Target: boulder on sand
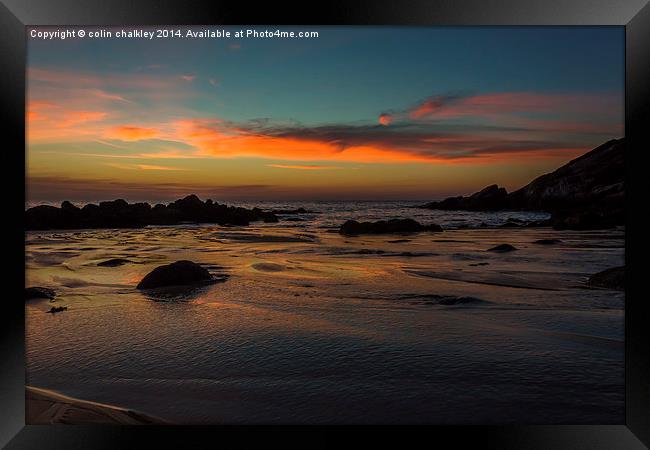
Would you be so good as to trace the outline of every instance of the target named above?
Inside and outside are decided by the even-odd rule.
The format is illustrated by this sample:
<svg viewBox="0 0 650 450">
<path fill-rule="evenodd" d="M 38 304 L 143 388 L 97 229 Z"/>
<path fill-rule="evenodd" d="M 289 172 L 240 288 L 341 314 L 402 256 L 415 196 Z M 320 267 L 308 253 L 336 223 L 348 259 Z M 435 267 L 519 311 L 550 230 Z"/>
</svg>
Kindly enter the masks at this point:
<svg viewBox="0 0 650 450">
<path fill-rule="evenodd" d="M 437 224 L 423 225 L 412 219 L 392 219 L 387 221 L 367 222 L 358 222 L 354 220 L 347 220 L 339 229 L 339 234 L 349 235 L 372 234 L 408 233 L 427 231 L 439 232 L 444 230 Z"/>
<path fill-rule="evenodd" d="M 148 274 L 138 283 L 137 288 L 141 290 L 152 289 L 164 287 L 189 285 L 203 283 L 211 282 L 215 280 L 208 270 L 191 261 L 182 260 L 169 264 L 160 266 L 156 268 Z"/>
<path fill-rule="evenodd" d="M 624 266 L 607 269 L 593 275 L 588 279 L 587 284 L 592 286 L 618 290 L 624 290 Z"/>
<path fill-rule="evenodd" d="M 25 289 L 25 300 L 39 299 L 43 299 L 52 300 L 55 298 L 56 294 L 54 290 L 48 288 L 42 287 L 29 287 Z"/>
<path fill-rule="evenodd" d="M 103 267 L 115 267 L 123 265 L 131 262 L 130 260 L 122 258 L 114 258 L 107 260 L 97 263 L 98 266 Z"/>
<path fill-rule="evenodd" d="M 499 253 L 504 253 L 513 251 L 517 250 L 517 248 L 509 244 L 501 244 L 487 250 L 487 251 Z"/>
</svg>

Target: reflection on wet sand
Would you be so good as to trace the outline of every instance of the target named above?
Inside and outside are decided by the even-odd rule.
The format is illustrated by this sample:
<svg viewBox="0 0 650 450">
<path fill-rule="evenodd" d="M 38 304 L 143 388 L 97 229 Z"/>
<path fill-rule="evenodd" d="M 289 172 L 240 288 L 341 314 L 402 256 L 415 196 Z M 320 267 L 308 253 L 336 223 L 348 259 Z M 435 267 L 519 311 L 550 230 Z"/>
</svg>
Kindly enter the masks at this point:
<svg viewBox="0 0 650 450">
<path fill-rule="evenodd" d="M 349 237 L 330 232 L 326 223 L 314 223 L 304 229 L 282 223 L 238 228 L 211 226 L 153 227 L 137 230 L 84 230 L 67 233 L 30 232 L 27 236 L 27 285 L 51 287 L 58 292 L 54 301 L 26 302 L 28 383 L 80 398 L 140 410 L 179 423 L 262 422 L 434 422 L 438 423 L 507 422 L 617 422 L 623 415 L 623 292 L 588 287 L 585 282 L 592 273 L 623 264 L 623 230 L 602 232 L 558 232 L 546 229 L 469 229 L 430 233 Z M 179 301 L 154 301 L 134 286 L 156 266 L 186 258 L 214 271 L 221 267 L 229 276 L 225 282 L 203 287 Z M 517 251 L 496 254 L 485 250 L 505 242 L 515 246 Z M 57 314 L 44 314 L 54 304 L 69 309 Z M 552 245 L 536 244 L 536 240 L 560 239 Z M 129 263 L 101 264 L 119 258 Z"/>
</svg>

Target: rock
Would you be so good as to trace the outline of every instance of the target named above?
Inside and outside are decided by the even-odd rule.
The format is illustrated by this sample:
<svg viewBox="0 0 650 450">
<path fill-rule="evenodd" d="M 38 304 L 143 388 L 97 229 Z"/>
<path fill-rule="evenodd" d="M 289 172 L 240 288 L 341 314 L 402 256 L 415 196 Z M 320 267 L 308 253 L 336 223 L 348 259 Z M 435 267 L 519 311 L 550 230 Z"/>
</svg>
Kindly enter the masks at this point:
<svg viewBox="0 0 650 450">
<path fill-rule="evenodd" d="M 426 304 L 447 306 L 469 304 L 486 304 L 490 302 L 475 297 L 465 296 L 455 296 L 432 294 L 425 294 L 423 295 L 407 296 L 407 298 L 413 298 L 412 304 Z"/>
<path fill-rule="evenodd" d="M 499 253 L 504 253 L 513 251 L 518 250 L 517 248 L 509 244 L 501 244 L 487 250 L 487 251 Z"/>
<path fill-rule="evenodd" d="M 557 244 L 562 242 L 561 240 L 557 239 L 542 239 L 531 242 L 534 244 L 541 245 L 552 245 Z"/>
<path fill-rule="evenodd" d="M 488 211 L 505 209 L 508 205 L 507 200 L 508 194 L 505 188 L 500 187 L 495 184 L 487 187 L 475 193 L 468 197 L 461 196 L 448 198 L 439 202 L 433 202 L 420 206 L 423 208 L 431 209 L 450 210 Z"/>
<path fill-rule="evenodd" d="M 284 271 L 285 269 L 283 265 L 272 263 L 267 263 L 261 262 L 263 263 L 258 263 L 252 264 L 252 268 L 259 271 L 266 272 L 277 272 Z"/>
<path fill-rule="evenodd" d="M 26 230 L 67 229 L 96 228 L 139 228 L 148 225 L 174 225 L 182 223 L 216 223 L 222 225 L 247 225 L 253 221 L 278 222 L 277 216 L 270 212 L 263 211 L 258 208 L 250 209 L 222 205 L 211 201 L 203 202 L 195 195 L 190 195 L 167 205 L 157 204 L 152 208 L 148 203 L 138 203 L 130 204 L 122 199 L 102 202 L 98 205 L 88 204 L 81 208 L 76 207 L 67 201 L 62 202 L 61 208 L 44 205 L 31 208 L 25 211 Z"/>
<path fill-rule="evenodd" d="M 27 210 L 25 214 L 25 225 L 27 230 L 52 229 L 60 229 L 65 228 L 66 223 L 65 223 L 62 209 L 47 205 L 40 205 Z"/>
<path fill-rule="evenodd" d="M 38 299 L 44 299 L 53 300 L 56 295 L 55 291 L 51 289 L 43 287 L 29 287 L 25 289 L 25 300 Z"/>
<path fill-rule="evenodd" d="M 625 287 L 624 282 L 624 266 L 607 269 L 594 275 L 593 275 L 588 279 L 587 284 L 592 286 L 618 290 L 624 290 Z"/>
<path fill-rule="evenodd" d="M 624 204 L 625 166 L 624 161 L 625 139 L 609 141 L 564 165 L 553 172 L 538 177 L 525 186 L 509 194 L 502 188 L 492 185 L 468 197 L 459 196 L 421 205 L 422 208 L 447 210 L 492 211 L 511 210 L 545 211 L 551 213 L 550 221 L 538 221 L 524 226 L 552 226 L 557 229 L 587 230 L 592 229 L 603 229 L 625 224 Z"/>
<path fill-rule="evenodd" d="M 553 228 L 557 230 L 593 230 L 614 228 L 617 224 L 624 223 L 624 219 L 622 211 L 618 215 L 617 213 L 599 212 L 593 211 L 579 211 L 566 213 L 562 212 L 556 213 L 551 218 Z"/>
<path fill-rule="evenodd" d="M 72 211 L 76 212 L 81 210 L 77 207 L 70 202 L 68 201 L 63 201 L 61 204 L 61 209 L 65 211 Z"/>
<path fill-rule="evenodd" d="M 479 303 L 483 303 L 486 301 L 473 297 L 454 297 L 450 296 L 448 297 L 442 298 L 439 302 L 440 305 L 455 305 L 464 304 Z"/>
<path fill-rule="evenodd" d="M 179 286 L 211 282 L 215 280 L 208 270 L 193 262 L 185 260 L 181 260 L 170 264 L 160 266 L 156 268 L 148 274 L 138 283 L 137 288 L 141 290 L 172 286 Z"/>
<path fill-rule="evenodd" d="M 553 172 L 540 176 L 524 187 L 510 194 L 509 199 L 510 206 L 518 209 L 522 208 L 552 212 L 561 211 L 574 211 L 589 210 L 610 211 L 623 208 L 623 199 L 625 172 L 624 157 L 624 150 L 625 144 L 623 139 L 609 141 L 564 165 Z"/>
<path fill-rule="evenodd" d="M 60 312 L 68 310 L 67 309 L 67 307 L 63 306 L 54 307 L 53 305 L 50 310 L 46 311 L 49 313 L 53 313 L 52 314 Z"/>
<path fill-rule="evenodd" d="M 114 267 L 123 265 L 131 262 L 130 260 L 121 258 L 114 258 L 108 260 L 102 261 L 98 263 L 97 262 L 97 266 L 106 267 Z"/>
<path fill-rule="evenodd" d="M 392 219 L 387 221 L 367 222 L 358 222 L 354 220 L 347 220 L 339 229 L 339 234 L 349 235 L 372 234 L 407 233 L 427 231 L 439 232 L 444 230 L 440 226 L 435 224 L 427 225 L 423 225 L 412 219 Z"/>
</svg>

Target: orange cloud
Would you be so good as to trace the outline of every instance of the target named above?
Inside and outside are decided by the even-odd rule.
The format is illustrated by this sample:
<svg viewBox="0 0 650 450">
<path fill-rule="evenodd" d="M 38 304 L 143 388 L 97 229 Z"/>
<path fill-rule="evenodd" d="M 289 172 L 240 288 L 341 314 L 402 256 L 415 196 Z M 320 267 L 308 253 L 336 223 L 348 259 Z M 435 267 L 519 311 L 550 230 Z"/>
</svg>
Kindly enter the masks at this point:
<svg viewBox="0 0 650 450">
<path fill-rule="evenodd" d="M 324 140 L 317 137 L 308 137 L 276 136 L 253 131 L 238 126 L 230 126 L 222 121 L 197 119 L 179 121 L 175 123 L 177 139 L 199 149 L 202 154 L 217 157 L 231 158 L 238 157 L 254 157 L 292 161 L 320 161 L 324 160 L 362 162 L 424 162 L 440 159 L 414 154 L 399 148 L 383 147 L 376 145 L 351 145 L 344 148 L 339 140 Z"/>
<path fill-rule="evenodd" d="M 107 132 L 107 138 L 116 139 L 124 141 L 135 141 L 153 139 L 160 137 L 160 131 L 154 128 L 149 128 L 125 125 L 113 128 Z"/>
<path fill-rule="evenodd" d="M 388 126 L 393 120 L 393 115 L 388 113 L 381 113 L 379 117 L 378 121 L 381 125 L 386 126 Z"/>
<path fill-rule="evenodd" d="M 181 75 L 181 77 L 179 77 L 185 81 L 189 82 L 193 81 L 196 77 L 195 75 Z"/>
<path fill-rule="evenodd" d="M 107 115 L 107 113 L 102 111 L 71 111 L 69 112 L 64 112 L 62 120 L 56 125 L 63 128 L 66 127 L 70 127 L 79 124 L 98 121 L 104 119 Z"/>
<path fill-rule="evenodd" d="M 39 100 L 32 100 L 27 103 L 26 108 L 26 114 L 27 120 L 33 120 L 43 118 L 43 114 L 57 106 L 51 102 Z"/>
<path fill-rule="evenodd" d="M 268 167 L 278 168 L 285 169 L 310 170 L 328 170 L 343 169 L 337 166 L 317 165 L 295 165 L 273 164 L 269 164 Z"/>
<path fill-rule="evenodd" d="M 109 163 L 105 163 L 106 166 L 108 166 L 126 170 L 144 170 L 167 171 L 184 171 L 189 169 L 175 167 L 154 165 L 140 164 L 131 164 Z"/>
<path fill-rule="evenodd" d="M 421 125 L 390 127 L 339 125 L 316 127 L 288 127 L 251 124 L 245 125 L 228 123 L 221 120 L 201 119 L 188 119 L 173 123 L 173 139 L 196 148 L 199 155 L 221 158 L 253 157 L 289 161 L 330 161 L 372 163 L 410 163 L 419 162 L 434 163 L 438 162 L 497 161 L 507 155 L 524 154 L 537 157 L 573 155 L 586 147 L 559 142 L 500 136 L 503 132 L 497 132 L 495 136 L 475 134 L 443 134 L 430 131 L 428 127 Z"/>
</svg>

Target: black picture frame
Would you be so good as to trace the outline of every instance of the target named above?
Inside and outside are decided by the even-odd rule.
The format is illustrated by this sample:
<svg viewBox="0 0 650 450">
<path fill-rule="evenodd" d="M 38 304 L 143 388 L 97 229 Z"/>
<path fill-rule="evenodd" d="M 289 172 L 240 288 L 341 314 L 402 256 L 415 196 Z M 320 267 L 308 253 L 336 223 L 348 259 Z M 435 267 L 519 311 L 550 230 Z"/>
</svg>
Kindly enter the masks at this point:
<svg viewBox="0 0 650 450">
<path fill-rule="evenodd" d="M 199 438 L 210 447 L 224 444 L 224 437 L 239 439 L 239 445 L 245 445 L 255 434 L 239 427 L 161 427 L 59 426 L 25 425 L 25 379 L 24 304 L 22 299 L 24 273 L 24 230 L 22 222 L 25 200 L 24 190 L 26 25 L 146 25 L 161 24 L 394 25 L 441 26 L 472 25 L 613 25 L 625 27 L 626 51 L 625 125 L 627 178 L 626 183 L 626 306 L 625 311 L 626 415 L 624 424 L 603 425 L 511 426 L 438 426 L 410 428 L 405 432 L 388 427 L 361 430 L 366 436 L 405 446 L 404 438 L 420 438 L 431 444 L 447 442 L 493 448 L 541 449 L 578 448 L 596 449 L 643 448 L 650 445 L 650 370 L 648 298 L 641 289 L 635 289 L 647 269 L 643 243 L 643 217 L 647 210 L 648 177 L 642 160 L 648 150 L 650 70 L 650 5 L 644 0 L 580 0 L 569 2 L 558 0 L 404 0 L 400 1 L 376 0 L 301 2 L 248 2 L 189 0 L 182 1 L 160 0 L 2 0 L 0 7 L 1 108 L 5 131 L 2 159 L 6 162 L 5 175 L 12 175 L 5 200 L 6 217 L 16 224 L 6 239 L 15 245 L 5 247 L 5 280 L 17 289 L 2 300 L 0 395 L 0 443 L 7 448 L 64 448 L 197 447 Z M 326 443 L 331 428 L 302 427 L 298 431 L 316 433 L 317 437 L 295 439 L 297 434 L 279 435 L 277 429 L 254 427 L 271 438 L 292 436 L 297 443 Z"/>
</svg>

